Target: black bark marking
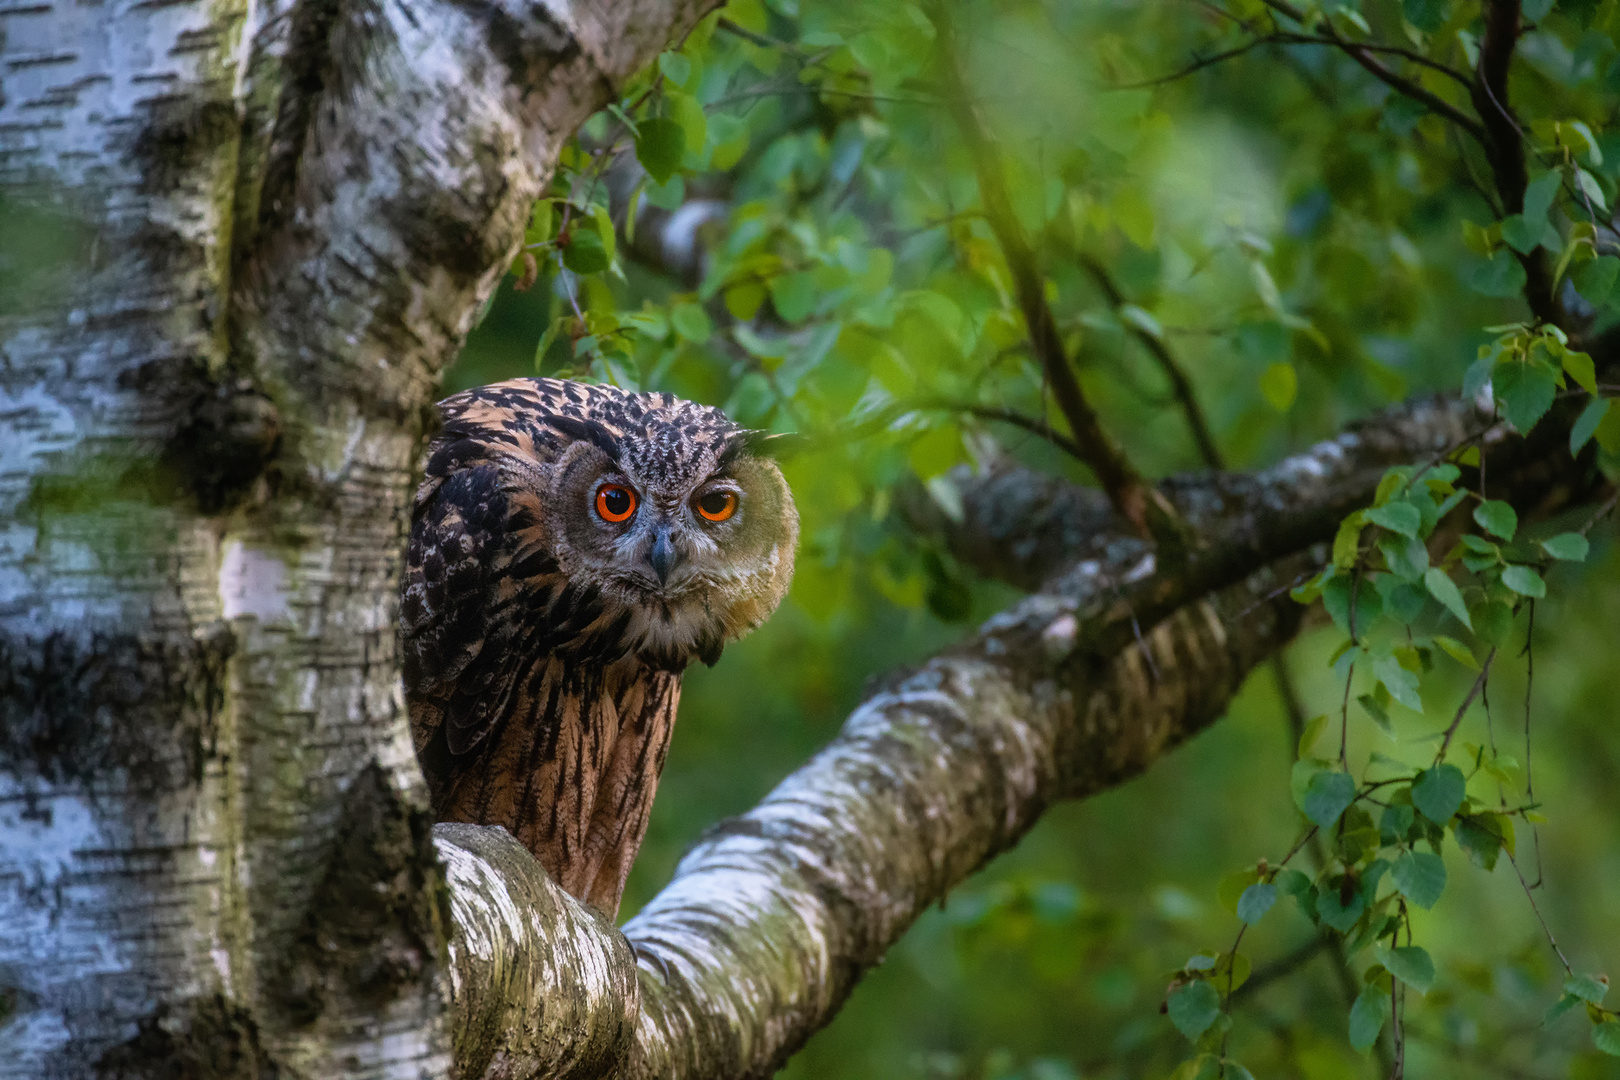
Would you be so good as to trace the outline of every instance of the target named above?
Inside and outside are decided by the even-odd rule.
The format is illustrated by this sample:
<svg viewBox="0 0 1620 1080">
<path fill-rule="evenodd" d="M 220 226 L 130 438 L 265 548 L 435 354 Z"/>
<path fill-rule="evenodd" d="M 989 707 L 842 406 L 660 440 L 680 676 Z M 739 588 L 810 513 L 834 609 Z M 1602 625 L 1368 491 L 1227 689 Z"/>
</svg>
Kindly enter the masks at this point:
<svg viewBox="0 0 1620 1080">
<path fill-rule="evenodd" d="M 107 1050 L 95 1064 L 97 1080 L 277 1080 L 283 1072 L 260 1043 L 258 1028 L 250 1011 L 218 994 L 189 1000 L 178 1007 L 163 1006 L 141 1021 L 136 1036 Z"/>
<path fill-rule="evenodd" d="M 228 626 L 220 622 L 186 646 L 152 643 L 131 635 L 90 635 L 83 639 L 58 630 L 41 639 L 0 638 L 0 771 L 22 780 L 85 788 L 105 782 L 109 768 L 116 769 L 132 794 L 152 794 L 199 782 L 216 749 L 218 716 L 224 705 L 226 665 L 237 644 Z"/>
<path fill-rule="evenodd" d="M 355 1014 L 368 1014 L 416 986 L 430 985 L 434 969 L 448 963 L 449 896 L 431 841 L 432 814 L 407 805 L 393 787 L 386 772 L 374 762 L 358 774 L 345 797 L 339 837 L 277 983 L 277 999 L 293 1023 L 312 1024 L 335 1003 L 356 1005 Z"/>
</svg>

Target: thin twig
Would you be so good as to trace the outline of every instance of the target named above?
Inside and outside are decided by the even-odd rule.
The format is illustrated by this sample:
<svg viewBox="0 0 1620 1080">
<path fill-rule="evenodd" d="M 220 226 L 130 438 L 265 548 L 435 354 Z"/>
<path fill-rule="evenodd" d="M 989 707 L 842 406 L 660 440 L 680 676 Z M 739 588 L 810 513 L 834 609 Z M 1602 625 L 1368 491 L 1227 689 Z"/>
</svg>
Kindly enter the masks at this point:
<svg viewBox="0 0 1620 1080">
<path fill-rule="evenodd" d="M 1398 74 L 1379 61 L 1371 47 L 1345 39 L 1328 23 L 1324 22 L 1326 39 L 1349 56 L 1372 75 L 1404 95 L 1425 105 L 1432 111 L 1456 124 L 1460 128 L 1482 142 L 1488 137 L 1479 121 L 1421 86 Z M 1266 6 L 1303 25 L 1305 21 L 1304 13 L 1284 0 L 1261 0 Z"/>
<path fill-rule="evenodd" d="M 1533 893 L 1512 852 L 1508 851 L 1504 848 L 1503 852 L 1507 857 L 1523 887 L 1528 901 L 1551 947 L 1568 975 L 1573 976 L 1574 972 L 1570 963 L 1558 944 L 1546 920 L 1540 910 Z"/>
<path fill-rule="evenodd" d="M 1150 88 L 1170 83 L 1182 79 L 1203 69 L 1244 54 L 1256 48 L 1276 41 L 1276 35 L 1265 35 L 1251 40 L 1241 45 L 1214 55 L 1195 59 L 1184 67 L 1172 73 L 1132 83 L 1120 84 L 1109 88 L 1116 90 L 1129 90 Z"/>
<path fill-rule="evenodd" d="M 1484 688 L 1493 662 L 1497 654 L 1497 650 L 1494 646 L 1488 654 L 1479 675 L 1457 711 L 1451 724 L 1447 729 L 1435 758 L 1436 764 L 1444 760 L 1452 740 L 1468 708 Z"/>
<path fill-rule="evenodd" d="M 1171 385 L 1173 394 L 1180 405 L 1197 448 L 1206 465 L 1213 470 L 1222 471 L 1225 467 L 1223 458 L 1213 438 L 1192 386 L 1183 368 L 1162 338 L 1143 327 L 1131 323 L 1127 326 L 1130 332 L 1156 360 Z M 1080 261 L 1115 312 L 1119 312 L 1126 304 L 1126 298 L 1108 270 L 1101 262 L 1089 255 L 1080 255 Z"/>
<path fill-rule="evenodd" d="M 1044 421 L 1010 409 L 966 403 L 940 403 L 937 407 L 965 413 L 987 420 L 1004 423 L 1030 432 L 1046 440 L 1082 462 L 1086 461 L 1083 451 L 1077 442 L 1053 428 Z"/>
</svg>

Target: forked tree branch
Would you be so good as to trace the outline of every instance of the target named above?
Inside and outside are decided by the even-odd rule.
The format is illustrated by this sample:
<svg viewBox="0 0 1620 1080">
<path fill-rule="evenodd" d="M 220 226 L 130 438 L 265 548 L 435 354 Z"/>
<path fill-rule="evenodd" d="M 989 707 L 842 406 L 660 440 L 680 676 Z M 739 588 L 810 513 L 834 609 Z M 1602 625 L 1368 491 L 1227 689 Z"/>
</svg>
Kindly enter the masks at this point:
<svg viewBox="0 0 1620 1080">
<path fill-rule="evenodd" d="M 1172 391 L 1183 412 L 1191 435 L 1205 465 L 1216 471 L 1224 469 L 1224 461 L 1209 429 L 1205 416 L 1183 367 L 1162 338 L 1143 326 L 1131 322 L 1127 324 L 1128 330 L 1157 362 L 1171 385 Z M 1082 255 L 1080 261 L 1116 314 L 1126 305 L 1126 298 L 1109 271 L 1100 261 L 1089 255 Z"/>
<path fill-rule="evenodd" d="M 1051 478 L 1008 467 L 981 478 L 958 477 L 968 512 L 961 525 L 925 518 L 979 569 L 1017 583 L 1044 577 L 1048 585 L 919 669 L 881 685 L 851 716 L 837 739 L 748 813 L 713 828 L 682 861 L 671 884 L 617 934 L 561 893 L 520 846 L 497 830 L 439 826 L 460 936 L 453 945 L 458 1060 L 463 1076 L 676 1078 L 706 1080 L 766 1076 L 837 1012 L 855 984 L 924 909 L 1017 839 L 1056 801 L 1095 793 L 1129 778 L 1218 718 L 1248 671 L 1292 640 L 1305 613 L 1286 596 L 1287 585 L 1314 570 L 1343 510 L 1366 503 L 1387 466 L 1428 458 L 1492 426 L 1472 405 L 1453 399 L 1430 399 L 1395 408 L 1261 474 L 1189 478 L 1166 487 L 1177 509 L 1208 543 L 1167 570 L 1117 516 L 1084 541 L 1045 545 L 1042 537 L 1107 509 Z M 1511 499 L 1527 517 L 1590 498 L 1601 482 L 1562 448 L 1571 418 L 1562 408 L 1529 440 L 1493 428 L 1485 439 L 1495 497 Z M 1019 513 L 1012 525 L 990 507 Z"/>
<path fill-rule="evenodd" d="M 1034 353 L 1086 464 L 1091 468 L 1114 507 L 1144 535 L 1165 531 L 1168 524 L 1164 509 L 1115 441 L 1103 430 L 1099 418 L 1083 393 L 1065 350 L 1045 292 L 1045 283 L 1026 233 L 1014 213 L 996 144 L 980 119 L 959 68 L 960 56 L 952 19 L 943 4 L 937 4 L 930 13 L 936 29 L 939 71 L 948 107 L 961 132 L 974 165 L 985 216 L 1008 264 Z"/>
</svg>

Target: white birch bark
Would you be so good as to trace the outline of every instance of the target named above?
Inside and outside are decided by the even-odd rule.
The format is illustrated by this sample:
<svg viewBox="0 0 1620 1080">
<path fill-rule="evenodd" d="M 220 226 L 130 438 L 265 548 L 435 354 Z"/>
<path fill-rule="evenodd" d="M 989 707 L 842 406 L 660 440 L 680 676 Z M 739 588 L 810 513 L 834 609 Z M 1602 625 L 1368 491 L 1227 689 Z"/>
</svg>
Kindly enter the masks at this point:
<svg viewBox="0 0 1620 1080">
<path fill-rule="evenodd" d="M 47 0 L 0 7 L 0 174 L 9 228 L 42 212 L 60 220 L 60 235 L 25 257 L 67 256 L 34 286 L 28 309 L 0 312 L 0 1078 L 137 1075 L 182 1064 L 198 1075 L 445 1076 L 451 1061 L 444 960 L 448 915 L 404 718 L 395 657 L 395 595 L 402 535 L 427 405 L 438 396 L 439 374 L 510 258 L 563 139 L 630 74 L 701 15 L 706 0 L 526 4 L 510 0 L 174 0 L 97 4 Z"/>
</svg>

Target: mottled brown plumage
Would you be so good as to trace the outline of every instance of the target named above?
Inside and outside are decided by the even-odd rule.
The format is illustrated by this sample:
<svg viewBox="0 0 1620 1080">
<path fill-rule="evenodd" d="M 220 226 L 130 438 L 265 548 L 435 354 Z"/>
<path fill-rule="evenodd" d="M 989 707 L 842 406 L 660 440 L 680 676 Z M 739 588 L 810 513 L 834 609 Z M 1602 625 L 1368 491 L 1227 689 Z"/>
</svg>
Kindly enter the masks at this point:
<svg viewBox="0 0 1620 1080">
<path fill-rule="evenodd" d="M 695 659 L 714 664 L 725 644 L 763 623 L 788 589 L 797 534 L 797 513 L 779 470 L 760 451 L 760 435 L 738 427 L 717 410 L 671 397 L 549 379 L 516 379 L 455 395 L 439 404 L 445 425 L 431 444 L 425 478 L 416 498 L 402 598 L 402 638 L 408 704 L 415 743 L 439 819 L 503 825 L 528 847 L 566 890 L 613 915 L 643 833 L 671 734 L 683 669 Z"/>
</svg>

